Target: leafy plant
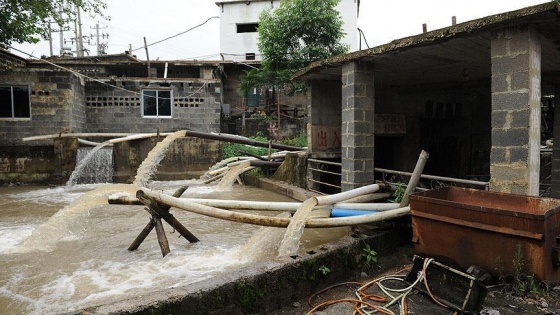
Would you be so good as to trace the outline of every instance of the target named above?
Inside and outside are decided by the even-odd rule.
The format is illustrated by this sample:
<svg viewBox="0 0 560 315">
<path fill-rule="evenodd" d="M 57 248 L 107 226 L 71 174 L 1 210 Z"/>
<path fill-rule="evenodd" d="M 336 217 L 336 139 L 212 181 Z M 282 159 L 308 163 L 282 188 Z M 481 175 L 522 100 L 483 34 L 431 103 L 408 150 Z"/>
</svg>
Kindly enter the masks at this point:
<svg viewBox="0 0 560 315">
<path fill-rule="evenodd" d="M 403 199 L 406 188 L 406 186 L 404 183 L 400 183 L 400 182 L 395 184 L 396 186 L 396 190 L 393 196 L 394 196 L 395 202 L 400 203 L 402 200 Z"/>
<path fill-rule="evenodd" d="M 284 144 L 299 147 L 307 147 L 307 138 L 306 134 L 303 133 L 291 139 L 281 140 L 280 142 Z"/>
<path fill-rule="evenodd" d="M 326 275 L 331 272 L 331 269 L 324 265 L 323 265 L 319 267 L 319 271 L 324 275 Z"/>
<path fill-rule="evenodd" d="M 525 296 L 529 295 L 534 296 L 547 296 L 549 289 L 545 282 L 538 282 L 534 275 L 528 275 L 523 272 L 526 265 L 522 244 L 517 244 L 512 260 L 512 265 L 514 270 L 513 275 L 504 275 L 503 259 L 499 256 L 497 259 L 499 279 L 502 284 L 505 291 L 517 296 Z"/>
<path fill-rule="evenodd" d="M 79 7 L 83 11 L 102 18 L 106 18 L 102 11 L 106 8 L 106 4 L 101 0 L 36 0 L 32 1 L 0 1 L 0 46 L 9 46 L 12 42 L 21 43 L 27 42 L 34 43 L 39 41 L 41 37 L 47 39 L 49 32 L 49 26 L 52 20 L 57 23 L 58 27 L 62 27 L 66 20 L 70 20 L 74 19 L 76 12 L 75 7 Z"/>
<path fill-rule="evenodd" d="M 361 255 L 364 260 L 366 266 L 372 269 L 376 267 L 377 263 L 377 252 L 372 249 L 369 244 L 366 244 L 364 248 L 362 249 L 362 253 Z"/>
<path fill-rule="evenodd" d="M 223 146 L 223 159 L 243 155 L 247 155 L 243 153 L 249 153 L 254 155 L 263 156 L 268 155 L 268 148 L 250 146 L 248 145 L 233 143 L 226 142 Z M 302 134 L 292 139 L 288 139 L 279 141 L 280 143 L 293 146 L 302 147 L 307 146 L 307 138 L 305 134 Z M 260 132 L 255 136 L 248 137 L 261 142 L 267 142 L 270 140 L 261 133 L 263 132 Z M 277 150 L 272 149 L 272 152 L 276 152 Z"/>
<path fill-rule="evenodd" d="M 261 68 L 248 71 L 242 76 L 239 91 L 244 96 L 251 88 L 264 86 L 279 89 L 291 93 L 305 90 L 305 84 L 295 83 L 290 80 L 294 73 L 311 62 L 347 52 L 350 47 L 340 43 L 344 36 L 342 18 L 336 7 L 341 0 L 283 0 L 275 11 L 269 10 L 261 12 L 258 30 L 259 36 L 258 46 L 263 58 Z"/>
</svg>

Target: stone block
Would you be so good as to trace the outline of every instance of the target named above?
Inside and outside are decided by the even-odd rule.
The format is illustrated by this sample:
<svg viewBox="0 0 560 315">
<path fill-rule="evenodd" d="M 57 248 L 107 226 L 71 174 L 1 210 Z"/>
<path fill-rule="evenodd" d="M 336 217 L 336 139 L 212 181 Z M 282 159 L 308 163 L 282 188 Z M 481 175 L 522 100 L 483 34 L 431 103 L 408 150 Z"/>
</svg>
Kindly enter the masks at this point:
<svg viewBox="0 0 560 315">
<path fill-rule="evenodd" d="M 499 34 L 495 32 L 494 31 L 492 35 L 491 46 L 491 54 L 492 58 L 497 57 L 502 57 L 507 55 L 508 51 L 508 43 L 507 39 L 503 38 L 498 38 Z"/>
<path fill-rule="evenodd" d="M 507 128 L 506 125 L 509 126 L 511 118 L 507 118 L 511 115 L 511 111 L 500 110 L 500 111 L 494 110 L 496 111 L 492 111 L 491 116 L 492 126 L 494 126 L 494 128 Z"/>
<path fill-rule="evenodd" d="M 528 167 L 527 163 L 523 162 L 516 162 L 518 163 L 500 164 L 501 165 L 493 164 L 491 165 L 490 172 L 492 180 L 499 182 L 513 181 L 518 180 L 522 181 L 526 179 L 528 174 Z"/>
<path fill-rule="evenodd" d="M 529 68 L 525 71 L 513 72 L 511 75 L 511 90 L 513 91 L 517 91 L 519 90 L 527 92 L 531 88 L 530 81 Z"/>
<path fill-rule="evenodd" d="M 511 114 L 512 115 L 511 126 L 515 128 L 515 127 L 520 128 L 528 128 L 530 123 L 530 113 L 529 109 L 523 109 L 525 110 L 512 111 Z"/>
<path fill-rule="evenodd" d="M 491 83 L 491 91 L 492 93 L 501 92 L 507 92 L 510 90 L 510 86 L 511 74 L 509 73 L 501 73 L 499 74 L 492 74 Z"/>
<path fill-rule="evenodd" d="M 373 162 L 374 151 L 373 147 L 348 147 L 347 154 L 342 158 L 353 159 L 371 159 Z"/>
<path fill-rule="evenodd" d="M 525 162 L 525 164 L 528 160 L 529 155 L 529 151 L 527 148 L 521 147 L 513 147 L 509 148 L 509 162 L 512 163 L 521 162 Z"/>
<path fill-rule="evenodd" d="M 514 57 L 501 57 L 491 58 L 492 70 L 492 75 L 501 74 L 506 74 L 516 72 L 521 72 L 529 70 L 529 55 L 518 55 Z"/>
<path fill-rule="evenodd" d="M 525 128 L 498 129 L 497 129 L 492 128 L 492 146 L 495 147 L 526 146 L 529 142 L 529 130 Z"/>
<path fill-rule="evenodd" d="M 70 90 L 74 87 L 70 84 L 66 83 L 57 83 L 56 86 L 57 84 L 57 89 L 62 90 L 60 89 L 65 89 Z"/>
<path fill-rule="evenodd" d="M 529 93 L 514 93 L 511 92 L 507 93 L 492 93 L 492 110 L 522 110 L 527 108 L 529 103 Z"/>
<path fill-rule="evenodd" d="M 493 164 L 505 164 L 509 163 L 509 155 L 508 148 L 492 148 L 491 152 L 490 153 L 490 162 Z"/>
</svg>

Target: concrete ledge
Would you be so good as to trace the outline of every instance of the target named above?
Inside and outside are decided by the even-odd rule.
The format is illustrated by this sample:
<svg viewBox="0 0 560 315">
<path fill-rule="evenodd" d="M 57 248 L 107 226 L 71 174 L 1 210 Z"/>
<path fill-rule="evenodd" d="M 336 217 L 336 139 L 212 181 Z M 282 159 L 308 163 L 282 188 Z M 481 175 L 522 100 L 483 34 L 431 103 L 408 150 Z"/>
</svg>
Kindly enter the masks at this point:
<svg viewBox="0 0 560 315">
<path fill-rule="evenodd" d="M 409 243 L 410 234 L 400 229 L 376 231 L 359 238 L 345 237 L 336 242 L 310 250 L 303 257 L 279 259 L 272 261 L 257 262 L 248 267 L 214 278 L 185 287 L 168 289 L 106 305 L 89 308 L 68 314 L 119 314 L 231 314 L 264 313 L 284 307 L 329 285 L 357 276 L 362 259 L 363 248 L 368 244 L 381 255 L 386 255 L 402 244 Z M 327 267 L 332 271 L 325 275 L 320 270 L 321 265 Z"/>
<path fill-rule="evenodd" d="M 284 195 L 299 201 L 304 201 L 314 196 L 318 196 L 319 194 L 312 192 L 308 190 L 291 185 L 284 182 L 267 178 L 261 177 L 257 177 L 248 175 L 244 175 L 245 183 L 249 185 L 267 190 L 276 192 L 280 194 Z"/>
</svg>

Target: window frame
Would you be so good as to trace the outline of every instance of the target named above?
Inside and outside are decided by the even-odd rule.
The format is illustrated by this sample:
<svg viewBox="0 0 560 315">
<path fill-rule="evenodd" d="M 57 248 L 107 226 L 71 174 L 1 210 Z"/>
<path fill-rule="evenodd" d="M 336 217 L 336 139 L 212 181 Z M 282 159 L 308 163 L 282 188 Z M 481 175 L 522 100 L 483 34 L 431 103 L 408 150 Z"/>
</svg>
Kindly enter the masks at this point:
<svg viewBox="0 0 560 315">
<path fill-rule="evenodd" d="M 251 22 L 249 23 L 236 23 L 236 33 L 239 34 L 254 33 L 258 33 L 259 22 Z"/>
<path fill-rule="evenodd" d="M 20 121 L 24 121 L 31 120 L 32 116 L 31 107 L 31 85 L 25 84 L 0 84 L 0 88 L 10 88 L 10 106 L 11 117 L 1 117 L 0 115 L 0 120 Z M 28 91 L 26 91 L 27 111 L 28 115 L 24 117 L 15 117 L 16 111 L 16 103 L 14 97 L 14 88 L 24 88 Z"/>
<path fill-rule="evenodd" d="M 141 112 L 142 118 L 153 119 L 173 119 L 173 103 L 174 105 L 173 90 L 171 89 L 146 88 L 141 90 Z M 145 92 L 155 92 L 155 98 L 156 102 L 155 106 L 156 114 L 154 115 L 146 115 L 145 110 Z M 170 115 L 159 115 L 159 105 L 160 99 L 165 99 L 159 96 L 159 92 L 169 92 L 169 109 Z"/>
</svg>

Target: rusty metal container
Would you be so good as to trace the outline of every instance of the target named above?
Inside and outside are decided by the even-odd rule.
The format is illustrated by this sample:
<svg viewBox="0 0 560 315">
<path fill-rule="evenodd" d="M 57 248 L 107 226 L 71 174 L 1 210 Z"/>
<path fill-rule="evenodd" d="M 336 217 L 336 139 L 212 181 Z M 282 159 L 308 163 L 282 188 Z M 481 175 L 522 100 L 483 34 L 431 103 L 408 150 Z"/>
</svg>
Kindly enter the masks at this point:
<svg viewBox="0 0 560 315">
<path fill-rule="evenodd" d="M 480 266 L 495 276 L 502 276 L 522 274 L 532 276 L 549 284 L 560 283 L 560 237 L 560 199 L 545 198 L 485 191 L 454 187 L 446 187 L 411 195 L 410 199 L 413 233 L 413 241 L 417 252 L 423 255 L 434 257 L 445 257 L 451 259 L 464 268 L 474 265 Z"/>
</svg>

